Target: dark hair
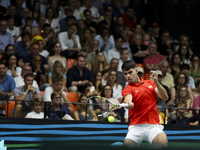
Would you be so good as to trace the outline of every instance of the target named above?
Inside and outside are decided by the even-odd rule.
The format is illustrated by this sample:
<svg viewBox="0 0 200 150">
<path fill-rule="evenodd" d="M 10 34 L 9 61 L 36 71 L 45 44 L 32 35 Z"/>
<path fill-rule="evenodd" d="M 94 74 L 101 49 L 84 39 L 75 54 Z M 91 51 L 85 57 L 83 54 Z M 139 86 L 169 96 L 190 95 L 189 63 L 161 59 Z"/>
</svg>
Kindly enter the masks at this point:
<svg viewBox="0 0 200 150">
<path fill-rule="evenodd" d="M 108 28 L 104 27 L 104 29 L 103 27 L 100 33 L 101 36 L 103 36 L 104 31 L 107 30 L 110 36 L 111 34 L 111 30 Z"/>
<path fill-rule="evenodd" d="M 199 56 L 195 54 L 193 54 L 191 58 L 191 63 L 193 61 L 194 57 L 198 57 L 199 59 Z"/>
<path fill-rule="evenodd" d="M 89 84 L 91 83 L 86 83 L 83 85 L 82 92 L 83 93 L 85 93 L 85 89 L 93 85 Z"/>
<path fill-rule="evenodd" d="M 36 3 L 37 3 L 41 4 L 40 3 L 39 1 L 34 1 L 33 5 L 32 6 L 32 10 L 34 13 L 35 9 L 36 8 L 34 8 Z M 38 12 L 40 17 L 40 10 Z M 40 6 L 41 5 L 39 5 L 39 6 Z"/>
<path fill-rule="evenodd" d="M 59 43 L 61 46 L 61 43 L 57 41 L 58 42 L 53 43 L 52 48 L 50 55 L 51 56 L 53 56 L 55 53 L 53 49 L 55 46 L 55 45 Z M 61 49 L 60 56 L 63 56 L 63 51 Z"/>
<path fill-rule="evenodd" d="M 32 43 L 31 46 L 32 49 L 33 45 L 35 45 L 39 46 L 39 44 L 35 42 L 36 43 Z"/>
<path fill-rule="evenodd" d="M 156 105 L 161 105 L 162 103 L 162 99 L 158 98 L 157 97 Z"/>
<path fill-rule="evenodd" d="M 7 58 L 6 63 L 6 67 L 9 67 L 9 59 L 13 56 L 15 56 L 16 58 L 16 66 L 17 64 L 18 60 L 17 62 L 17 56 L 14 54 L 10 54 Z"/>
<path fill-rule="evenodd" d="M 34 99 L 34 101 L 32 102 L 32 106 L 38 105 L 42 106 L 43 104 L 43 102 L 39 99 L 38 98 Z"/>
<path fill-rule="evenodd" d="M 96 81 L 98 80 L 96 80 L 98 73 L 101 73 L 102 76 L 102 72 L 100 71 L 98 71 L 94 76 L 93 81 L 94 82 L 92 82 L 95 87 L 96 85 Z M 101 91 L 102 87 L 102 83 L 100 83 L 98 87 L 99 91 Z"/>
<path fill-rule="evenodd" d="M 25 31 L 26 32 L 22 32 L 21 36 L 23 39 L 23 37 L 28 35 L 30 37 L 31 36 L 30 33 Z"/>
<path fill-rule="evenodd" d="M 57 6 L 54 12 L 54 10 L 53 9 L 55 16 L 55 18 L 59 17 L 59 7 L 57 1 L 56 4 L 57 2 Z M 51 9 L 52 7 L 52 1 L 54 0 L 50 0 L 50 4 L 49 2 Z"/>
<path fill-rule="evenodd" d="M 174 83 L 177 87 L 178 85 L 178 80 L 180 75 L 183 74 L 185 77 L 185 81 L 184 85 L 186 85 L 188 83 L 189 79 L 189 76 L 185 73 L 180 71 L 176 73 L 174 77 Z"/>
<path fill-rule="evenodd" d="M 123 41 L 124 43 L 124 39 L 122 35 L 116 35 L 114 38 L 115 41 L 121 38 Z"/>
<path fill-rule="evenodd" d="M 88 98 L 88 96 L 84 93 L 82 93 L 78 98 L 78 103 L 80 103 L 80 102 L 82 98 L 83 96 L 84 98 L 84 96 Z M 78 104 L 77 105 L 77 109 L 78 111 L 82 108 L 80 108 L 81 104 Z M 89 110 L 89 104 L 87 107 L 87 113 Z M 89 101 L 88 100 L 88 102 L 89 102 Z"/>
<path fill-rule="evenodd" d="M 31 26 L 30 25 L 25 25 L 22 29 L 22 31 L 23 33 L 28 26 L 31 30 Z"/>
<path fill-rule="evenodd" d="M 122 66 L 122 70 L 125 71 L 129 71 L 127 70 L 133 69 L 137 66 L 136 65 L 135 61 L 132 60 L 128 60 L 124 62 Z"/>
<path fill-rule="evenodd" d="M 61 94 L 57 92 L 53 92 L 51 95 L 51 101 L 56 95 L 60 95 L 61 97 Z"/>
<path fill-rule="evenodd" d="M 189 51 L 189 47 L 185 44 L 183 44 L 179 46 L 178 53 L 179 53 L 181 57 L 182 53 L 181 55 L 181 48 L 184 46 L 186 46 L 187 51 L 186 56 L 187 59 L 189 59 L 189 54 L 190 56 Z"/>
<path fill-rule="evenodd" d="M 189 36 L 185 34 L 182 34 L 179 39 L 178 43 L 181 44 L 182 39 L 185 37 L 188 39 L 188 43 L 189 45 L 189 40 L 190 40 Z"/>
<path fill-rule="evenodd" d="M 77 54 L 76 61 L 80 58 L 78 57 L 84 57 L 82 58 L 86 59 L 84 55 L 80 54 L 78 56 Z"/>
<path fill-rule="evenodd" d="M 111 89 L 111 98 L 113 95 L 113 90 L 111 86 L 112 85 L 107 84 L 104 86 L 102 87 L 101 94 L 102 97 L 105 97 L 105 93 L 104 93 L 106 85 L 107 86 L 109 86 Z"/>
<path fill-rule="evenodd" d="M 30 20 L 33 21 L 33 18 L 28 16 L 28 17 L 25 18 L 25 22 L 30 21 Z"/>
<path fill-rule="evenodd" d="M 52 82 L 53 84 L 57 82 L 62 82 L 62 77 L 54 77 L 52 80 Z"/>
<path fill-rule="evenodd" d="M 66 18 L 66 22 L 71 19 L 77 20 L 76 19 L 74 16 L 69 16 Z"/>
<path fill-rule="evenodd" d="M 46 23 L 43 25 L 43 29 L 47 27 L 51 27 L 52 26 L 48 23 Z"/>
<path fill-rule="evenodd" d="M 8 48 L 8 47 L 12 46 L 15 50 L 15 48 L 13 44 L 9 44 L 5 47 L 5 51 L 3 52 L 6 52 Z"/>
<path fill-rule="evenodd" d="M 73 26 L 75 26 L 77 29 L 77 27 L 76 23 L 73 23 L 69 25 L 69 29 L 70 28 Z"/>
<path fill-rule="evenodd" d="M 185 70 L 190 70 L 190 66 L 187 64 L 181 64 L 179 68 L 180 68 L 180 71 Z"/>
<path fill-rule="evenodd" d="M 162 35 L 166 33 L 170 35 L 170 32 L 166 30 L 162 32 L 161 36 L 164 36 Z"/>
<path fill-rule="evenodd" d="M 85 9 L 83 12 L 85 18 L 86 14 L 86 13 L 90 12 L 91 14 L 91 10 L 89 9 Z"/>
<path fill-rule="evenodd" d="M 6 67 L 5 63 L 0 61 L 0 65 L 4 65 L 5 67 L 6 69 Z"/>
<path fill-rule="evenodd" d="M 123 51 L 128 50 L 128 51 L 130 50 L 126 47 L 122 47 L 124 48 L 121 48 L 120 54 L 124 53 L 123 52 Z"/>
<path fill-rule="evenodd" d="M 174 58 L 177 54 L 181 60 L 181 57 L 179 53 L 175 52 L 176 53 L 173 53 L 171 60 L 171 66 L 175 65 L 174 64 Z M 180 62 L 179 63 L 180 65 Z"/>
<path fill-rule="evenodd" d="M 49 9 L 52 9 L 53 13 L 53 18 L 55 18 L 55 14 L 53 8 L 49 7 L 50 8 L 47 8 L 45 14 L 45 18 L 48 18 L 47 11 L 48 13 Z"/>
<path fill-rule="evenodd" d="M 26 80 L 27 77 L 31 77 L 34 78 L 33 75 L 34 74 L 29 73 L 24 76 L 24 80 Z"/>
</svg>

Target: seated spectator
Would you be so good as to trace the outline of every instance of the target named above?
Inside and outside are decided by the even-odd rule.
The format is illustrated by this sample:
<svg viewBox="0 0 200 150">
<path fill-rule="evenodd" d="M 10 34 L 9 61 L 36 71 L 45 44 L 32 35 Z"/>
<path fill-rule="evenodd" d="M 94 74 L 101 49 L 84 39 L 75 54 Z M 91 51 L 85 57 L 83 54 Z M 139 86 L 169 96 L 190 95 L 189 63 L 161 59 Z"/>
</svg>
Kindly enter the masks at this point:
<svg viewBox="0 0 200 150">
<path fill-rule="evenodd" d="M 46 71 L 44 67 L 42 66 L 41 65 L 41 56 L 39 55 L 34 55 L 32 59 L 32 61 L 30 65 L 32 68 L 33 76 L 36 81 L 38 85 L 40 85 L 39 89 L 41 90 L 39 91 L 44 91 L 46 87 L 50 86 L 49 85 L 46 80 Z"/>
<path fill-rule="evenodd" d="M 167 122 L 167 117 L 164 116 L 166 115 L 162 112 L 161 111 L 162 106 L 161 105 L 161 99 L 157 99 L 156 104 L 159 115 L 160 124 L 166 124 Z"/>
<path fill-rule="evenodd" d="M 157 52 L 157 47 L 156 43 L 152 42 L 150 42 L 148 47 L 149 53 L 148 57 L 144 59 L 144 60 L 143 62 L 147 73 L 148 71 L 148 74 L 150 70 L 154 69 L 156 69 L 154 70 L 159 69 L 160 62 L 165 59 L 162 55 L 158 55 Z"/>
<path fill-rule="evenodd" d="M 82 36 L 84 30 L 87 28 L 85 23 L 83 19 L 79 19 L 81 20 L 78 20 L 77 25 L 77 32 L 79 33 L 76 33 L 80 36 L 78 37 Z"/>
<path fill-rule="evenodd" d="M 180 55 L 178 53 L 174 53 L 172 56 L 171 61 L 171 65 L 168 71 L 171 75 L 172 73 L 172 76 L 175 76 L 176 73 L 180 71 L 180 61 L 181 63 Z"/>
<path fill-rule="evenodd" d="M 83 5 L 80 9 L 80 13 L 84 14 L 83 13 L 85 9 L 87 9 L 91 10 L 92 20 L 94 18 L 98 18 L 100 16 L 98 11 L 97 8 L 93 7 L 92 4 L 92 0 L 83 0 Z"/>
<path fill-rule="evenodd" d="M 178 101 L 183 101 L 187 104 L 186 108 L 189 109 L 189 108 L 193 108 L 193 103 L 191 98 L 190 97 L 189 91 L 187 86 L 180 86 L 178 90 L 177 89 L 177 94 L 175 102 L 175 106 Z"/>
<path fill-rule="evenodd" d="M 194 99 L 193 106 L 194 109 L 200 109 L 200 96 L 196 96 Z M 196 113 L 199 114 L 199 110 L 196 110 Z M 199 86 L 198 85 L 198 87 L 199 87 Z"/>
<path fill-rule="evenodd" d="M 1 0 L 0 3 L 0 21 L 4 16 L 5 14 L 6 16 L 7 11 L 6 7 L 2 6 L 1 2 L 3 1 Z"/>
<path fill-rule="evenodd" d="M 151 27 L 150 34 L 151 32 L 151 37 L 150 37 L 152 41 L 153 41 L 158 44 L 159 43 L 161 42 L 160 35 L 160 28 L 158 23 L 156 22 L 154 22 Z"/>
<path fill-rule="evenodd" d="M 15 102 L 14 115 L 12 116 L 17 117 L 23 117 L 27 115 L 27 113 L 31 111 L 31 102 L 35 99 L 39 99 L 40 97 L 40 91 L 35 87 L 33 87 L 33 75 L 31 74 L 26 74 L 24 77 L 24 81 L 25 85 L 23 86 L 18 87 L 14 89 L 14 96 Z"/>
<path fill-rule="evenodd" d="M 107 84 L 111 86 L 113 91 L 113 97 L 117 98 L 120 103 L 121 103 L 122 99 L 122 95 L 121 94 L 122 90 L 122 86 L 118 84 L 117 71 L 113 70 L 110 70 L 109 72 L 105 83 L 102 84 L 105 85 Z"/>
<path fill-rule="evenodd" d="M 129 28 L 133 28 L 137 21 L 137 18 L 135 14 L 134 16 L 134 9 L 132 7 L 128 7 L 126 10 L 126 13 L 122 14 L 122 18 L 123 16 L 125 26 Z"/>
<path fill-rule="evenodd" d="M 115 23 L 115 28 L 113 33 L 114 35 L 115 36 L 119 34 L 124 27 L 125 29 L 124 20 L 122 16 L 120 16 L 116 18 Z"/>
<path fill-rule="evenodd" d="M 39 46 L 39 54 L 47 59 L 49 56 L 49 52 L 48 51 L 44 49 L 45 43 L 44 39 L 42 39 L 44 38 L 39 35 L 39 39 L 37 40 L 36 41 L 36 42 Z M 40 39 L 41 37 L 41 41 Z"/>
<path fill-rule="evenodd" d="M 149 54 L 148 46 L 141 44 L 142 40 L 142 36 L 139 34 L 135 34 L 133 38 L 134 44 L 130 46 L 133 58 L 133 60 L 137 63 L 143 63 L 143 61 Z"/>
<path fill-rule="evenodd" d="M 29 66 L 32 62 L 33 57 L 36 55 L 38 55 L 42 58 L 41 59 L 40 65 L 45 68 L 46 71 L 50 70 L 49 69 L 48 62 L 47 64 L 47 59 L 43 56 L 39 55 L 39 49 L 39 45 L 36 43 L 32 43 L 30 48 L 30 52 L 28 53 L 31 53 L 27 55 L 22 58 L 22 62 L 23 60 L 24 64 L 28 64 Z"/>
<path fill-rule="evenodd" d="M 61 61 L 63 65 L 64 72 L 66 75 L 67 71 L 67 68 L 66 59 L 63 55 L 62 48 L 61 49 L 61 44 L 59 42 L 55 42 L 52 47 L 52 50 L 48 59 L 48 62 L 49 68 L 52 72 L 53 68 L 53 65 L 55 61 Z"/>
<path fill-rule="evenodd" d="M 17 61 L 18 63 L 17 58 L 15 54 L 10 54 L 12 55 L 9 55 L 7 60 L 6 63 L 6 73 L 11 76 L 16 77 L 20 76 L 21 74 L 21 69 L 22 71 L 21 67 L 18 66 Z"/>
<path fill-rule="evenodd" d="M 82 1 L 80 0 L 76 0 L 74 13 L 73 16 L 75 16 L 77 20 L 85 19 L 84 18 L 82 10 L 81 12 L 80 9 L 82 5 Z"/>
<path fill-rule="evenodd" d="M 158 43 L 158 50 L 162 56 L 163 55 L 166 59 L 171 57 L 169 56 L 172 55 L 174 51 L 174 48 L 171 42 L 170 41 L 170 33 L 168 31 L 164 31 L 161 36 L 161 43 Z"/>
<path fill-rule="evenodd" d="M 181 101 L 177 102 L 177 108 L 176 112 L 171 112 L 168 117 L 168 124 L 180 124 L 189 125 L 190 121 L 189 118 L 185 117 L 184 114 L 186 110 L 185 111 L 187 104 L 184 102 L 186 101 Z"/>
<path fill-rule="evenodd" d="M 21 74 L 17 77 L 14 78 L 16 86 L 17 87 L 24 86 L 24 78 L 26 74 L 31 74 L 32 73 L 32 69 L 31 66 L 27 65 L 24 65 L 22 68 Z M 33 87 L 34 87 L 38 89 L 39 89 L 37 82 L 34 80 L 33 81 Z"/>
<path fill-rule="evenodd" d="M 43 102 L 39 99 L 34 99 L 33 103 L 32 104 L 32 111 L 27 114 L 26 117 L 26 118 L 39 119 L 44 119 L 44 113 L 42 112 L 42 108 Z"/>
<path fill-rule="evenodd" d="M 62 50 L 65 51 L 66 51 L 64 55 L 67 59 L 68 58 L 70 54 L 70 50 L 71 52 L 74 51 L 78 53 L 79 50 L 80 52 L 81 47 L 79 37 L 80 36 L 76 35 L 77 29 L 76 24 L 71 24 L 69 27 L 67 32 L 62 32 L 58 34 L 58 40 L 61 44 Z"/>
<path fill-rule="evenodd" d="M 81 90 L 84 84 L 92 81 L 92 74 L 89 70 L 84 67 L 85 65 L 85 57 L 82 55 L 78 55 L 76 61 L 77 64 L 68 70 L 67 75 L 67 87 L 69 92 L 77 92 L 77 87 L 78 89 L 78 91 L 81 92 Z"/>
<path fill-rule="evenodd" d="M 47 8 L 45 15 L 46 19 L 46 23 L 50 24 L 51 25 L 51 29 L 56 33 L 58 33 L 60 30 L 59 21 L 59 17 L 56 18 L 55 15 L 53 8 L 49 7 L 50 8 Z"/>
<path fill-rule="evenodd" d="M 104 71 L 104 70 L 109 68 L 109 64 L 107 63 L 106 58 L 103 52 L 98 52 L 95 56 L 93 60 L 91 61 L 92 67 L 92 73 L 95 74 L 100 71 L 100 72 Z"/>
<path fill-rule="evenodd" d="M 69 17 L 65 18 L 65 23 L 66 21 L 65 26 L 63 26 L 60 32 L 67 32 L 69 27 L 71 24 L 75 24 L 76 22 L 76 18 L 73 16 L 67 16 Z M 80 36 L 82 32 L 79 33 L 79 29 L 77 32 L 78 33 L 76 34 Z M 80 21 L 79 19 L 78 23 Z M 61 21 L 62 21 L 62 20 L 61 19 Z M 60 22 L 59 21 L 59 23 L 60 23 Z"/>
<path fill-rule="evenodd" d="M 145 32 L 143 33 L 148 33 L 148 31 L 149 27 L 148 27 L 146 18 L 145 17 L 141 17 L 139 21 L 140 26 L 141 24 L 142 30 Z M 149 39 L 150 41 L 150 36 Z M 148 45 L 148 44 L 147 43 L 147 45 Z"/>
<path fill-rule="evenodd" d="M 85 121 L 86 117 L 87 119 L 87 121 L 98 121 L 95 119 L 97 118 L 93 116 L 89 109 L 91 108 L 89 107 L 88 106 L 86 111 L 85 108 L 85 101 L 87 100 L 88 96 L 85 94 L 81 94 L 78 99 L 78 102 L 79 104 L 77 104 L 77 111 L 74 112 L 75 118 L 75 120 Z M 80 104 L 81 102 L 83 104 Z M 87 113 L 87 117 L 86 115 Z"/>
<path fill-rule="evenodd" d="M 181 62 L 179 63 L 184 64 L 182 63 L 186 64 L 191 65 L 190 57 L 189 50 L 188 46 L 184 44 L 182 45 L 180 45 L 178 51 L 179 54 L 181 58 Z"/>
<path fill-rule="evenodd" d="M 61 94 L 57 92 L 53 92 L 50 96 L 51 96 L 52 106 L 51 105 L 51 110 L 50 119 L 59 120 L 75 120 L 72 117 L 72 116 L 69 109 L 66 105 L 62 104 L 61 103 Z"/>
<path fill-rule="evenodd" d="M 51 50 L 53 46 L 53 45 L 56 41 L 56 36 L 55 32 L 52 31 L 51 28 L 50 24 L 45 23 L 43 26 L 43 33 L 42 31 L 41 35 L 44 39 L 46 44 L 45 43 L 44 49 L 49 50 L 47 51 L 51 52 Z"/>
<path fill-rule="evenodd" d="M 59 21 L 59 25 L 60 25 L 61 32 L 66 31 L 67 31 L 67 26 L 68 28 L 69 24 L 73 23 L 71 22 L 75 23 L 76 19 L 73 15 L 72 9 L 69 7 L 65 7 L 64 10 L 65 8 L 64 12 L 65 10 L 65 17 Z"/>
<path fill-rule="evenodd" d="M 28 25 L 25 25 L 22 29 L 22 33 L 18 38 L 16 42 L 22 41 L 22 35 L 24 32 L 28 32 L 30 35 L 30 37 L 33 35 L 32 32 L 32 26 Z M 31 38 L 29 38 L 29 39 L 30 39 Z"/>
<path fill-rule="evenodd" d="M 34 3 L 32 5 L 32 10 L 30 11 L 30 15 L 28 15 L 32 18 L 34 18 L 32 19 L 36 21 L 39 20 L 40 17 L 43 16 L 43 15 L 40 10 L 40 2 L 38 1 L 34 1 Z"/>
<path fill-rule="evenodd" d="M 176 91 L 180 90 L 181 85 L 182 86 L 186 86 L 188 84 L 189 78 L 187 74 L 183 72 L 179 72 L 174 76 L 174 80 L 175 86 Z M 191 102 L 189 103 L 192 103 L 194 99 L 194 97 L 192 91 L 190 87 L 187 87 L 188 94 L 190 98 Z M 188 108 L 192 108 L 193 105 L 192 104 L 188 105 L 191 106 Z"/>
<path fill-rule="evenodd" d="M 83 32 L 83 33 L 80 38 L 81 47 L 86 50 L 88 50 L 90 41 L 92 40 L 91 33 L 92 31 L 88 28 L 86 28 Z"/>
<path fill-rule="evenodd" d="M 7 19 L 8 25 L 7 30 L 6 31 L 12 34 L 12 35 L 14 39 L 14 41 L 16 41 L 20 35 L 20 28 L 15 26 L 14 25 L 14 18 L 10 17 Z"/>
<path fill-rule="evenodd" d="M 62 78 L 62 82 L 64 87 L 64 91 L 67 91 L 66 84 L 67 86 L 66 81 L 67 79 L 65 78 L 67 78 L 64 72 L 64 70 L 62 62 L 57 60 L 57 61 L 54 62 L 53 66 L 53 70 L 48 73 L 48 82 L 50 86 L 52 86 L 52 82 L 53 78 L 57 77 Z"/>
<path fill-rule="evenodd" d="M 15 53 L 18 58 L 18 59 L 22 59 L 22 58 L 27 56 L 29 55 L 28 52 L 30 44 L 30 34 L 27 32 L 23 32 L 21 36 L 22 36 L 22 41 L 17 42 L 14 44 L 15 48 Z M 21 66 L 22 68 L 22 65 Z"/>
<path fill-rule="evenodd" d="M 193 77 L 189 76 L 189 72 L 190 68 L 188 64 L 181 64 L 180 67 L 180 71 L 185 73 L 187 76 L 188 74 L 189 80 L 187 84 L 188 88 L 189 86 L 194 92 L 195 88 L 195 83 Z"/>
<path fill-rule="evenodd" d="M 138 77 L 144 78 L 144 71 L 142 67 L 136 67 L 136 68 L 138 71 Z"/>
<path fill-rule="evenodd" d="M 53 10 L 54 12 L 55 18 L 59 18 L 59 21 L 64 18 L 64 15 L 61 9 L 60 7 L 59 9 L 58 1 L 56 0 L 51 0 L 50 2 L 50 6 Z"/>
<path fill-rule="evenodd" d="M 34 26 L 38 26 L 37 22 L 35 22 L 37 21 L 32 19 L 34 18 L 30 17 L 30 10 L 27 8 L 23 8 L 21 15 L 22 17 L 22 27 L 24 27 L 26 25 Z"/>
<path fill-rule="evenodd" d="M 106 8 L 107 5 L 111 5 L 113 9 L 113 12 L 112 12 L 114 16 L 114 17 L 118 17 L 122 15 L 125 11 L 125 8 L 124 8 L 121 0 L 117 0 L 113 1 L 109 4 L 105 5 Z"/>
<path fill-rule="evenodd" d="M 15 79 L 11 76 L 7 74 L 6 73 L 6 67 L 4 63 L 0 62 L 0 88 L 1 86 L 0 95 L 0 105 L 5 105 L 6 103 L 5 99 L 6 101 L 7 99 L 12 97 L 14 94 L 14 90 L 16 86 L 14 80 Z M 2 101 L 3 100 L 5 101 Z"/>
<path fill-rule="evenodd" d="M 16 13 L 16 6 L 15 6 L 11 4 L 10 6 L 9 4 L 8 11 L 8 15 L 13 18 L 14 18 L 14 25 L 20 28 L 21 29 L 22 24 L 21 17 L 19 17 Z"/>
<path fill-rule="evenodd" d="M 193 55 L 191 59 L 191 65 L 189 73 L 190 76 L 192 76 L 195 82 L 195 83 L 200 80 L 200 67 L 199 60 L 199 56 L 195 55 Z"/>
<path fill-rule="evenodd" d="M 6 46 L 9 44 L 14 44 L 14 40 L 12 34 L 6 31 L 8 26 L 7 21 L 3 19 L 1 20 L 0 21 L 0 42 L 1 40 L 0 47 L 0 54 L 3 54 Z"/>
<path fill-rule="evenodd" d="M 119 61 L 118 70 L 119 72 L 123 72 L 121 68 L 122 64 L 126 61 L 128 60 L 129 56 L 129 52 L 128 48 L 121 48 L 120 57 Z"/>
<path fill-rule="evenodd" d="M 143 37 L 144 45 L 147 45 L 148 46 L 151 41 L 150 40 L 150 35 L 146 33 L 145 33 Z"/>
<path fill-rule="evenodd" d="M 46 21 L 46 18 L 43 16 L 38 16 L 40 17 L 36 20 L 38 25 L 39 26 L 32 27 L 32 35 L 39 34 L 40 34 L 44 32 L 43 27 Z"/>
<path fill-rule="evenodd" d="M 199 80 L 196 84 L 196 88 L 193 92 L 194 98 L 198 96 L 200 96 L 200 82 Z"/>
<path fill-rule="evenodd" d="M 92 21 L 92 17 L 93 19 L 92 14 L 92 13 L 90 9 L 85 9 L 83 12 L 85 18 L 84 22 L 85 22 L 87 28 L 92 27 L 96 29 L 97 27 L 97 26 L 96 22 Z"/>
<path fill-rule="evenodd" d="M 14 54 L 15 54 L 15 49 L 14 45 L 10 44 L 8 44 L 5 49 L 5 50 L 1 59 L 1 63 L 2 62 L 6 63 L 7 60 L 9 55 Z"/>
<path fill-rule="evenodd" d="M 102 87 L 103 87 L 102 82 L 102 73 L 101 72 L 97 72 L 94 76 L 92 84 L 94 85 L 94 87 L 98 94 L 96 95 L 100 95 Z"/>
</svg>

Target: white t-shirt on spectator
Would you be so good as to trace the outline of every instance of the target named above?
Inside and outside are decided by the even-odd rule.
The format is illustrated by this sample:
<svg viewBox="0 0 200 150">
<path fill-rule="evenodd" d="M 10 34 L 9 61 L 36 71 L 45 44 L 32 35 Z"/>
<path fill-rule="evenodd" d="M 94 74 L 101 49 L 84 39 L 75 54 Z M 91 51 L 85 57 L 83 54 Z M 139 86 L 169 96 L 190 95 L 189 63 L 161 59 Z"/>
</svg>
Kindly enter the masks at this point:
<svg viewBox="0 0 200 150">
<path fill-rule="evenodd" d="M 44 119 L 44 114 L 45 113 L 41 112 L 39 114 L 34 111 L 31 112 L 26 115 L 26 118 L 39 119 Z"/>
<path fill-rule="evenodd" d="M 20 35 L 20 31 L 19 27 L 14 26 L 13 30 L 10 30 L 8 27 L 6 31 L 12 34 L 12 36 L 19 36 Z"/>
<path fill-rule="evenodd" d="M 58 18 L 54 18 L 51 23 L 52 24 L 50 24 L 52 29 L 54 29 L 55 32 L 59 32 L 60 31 L 59 18 L 58 16 Z M 46 23 L 49 23 L 49 22 L 46 18 Z M 54 28 L 59 27 L 56 29 Z"/>
<path fill-rule="evenodd" d="M 47 102 L 51 102 L 51 95 L 54 91 L 52 87 L 47 87 L 44 92 L 42 97 L 43 99 L 43 101 Z M 61 98 L 61 102 L 64 102 L 63 98 Z M 65 94 L 66 96 L 66 94 L 63 90 L 63 94 Z"/>
<path fill-rule="evenodd" d="M 15 69 L 16 75 L 21 76 L 21 74 L 22 68 L 20 67 L 16 67 L 16 71 Z M 11 76 L 13 76 L 13 74 L 11 70 L 10 69 L 6 69 L 6 73 Z"/>
<path fill-rule="evenodd" d="M 40 55 L 45 57 L 46 59 L 48 57 L 49 53 L 47 50 L 43 50 L 43 51 L 39 53 Z"/>
<path fill-rule="evenodd" d="M 22 75 L 19 76 L 14 78 L 16 85 L 16 87 L 24 86 L 25 85 L 24 80 L 21 76 Z M 38 89 L 39 89 L 37 82 L 34 80 L 33 81 L 33 87 L 34 87 Z"/>
</svg>

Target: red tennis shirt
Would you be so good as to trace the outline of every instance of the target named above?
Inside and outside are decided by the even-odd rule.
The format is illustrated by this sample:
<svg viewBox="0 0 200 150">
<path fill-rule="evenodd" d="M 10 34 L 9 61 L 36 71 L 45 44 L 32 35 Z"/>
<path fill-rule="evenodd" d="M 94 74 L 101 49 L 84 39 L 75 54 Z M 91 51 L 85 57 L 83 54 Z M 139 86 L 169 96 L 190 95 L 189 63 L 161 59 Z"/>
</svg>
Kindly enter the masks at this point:
<svg viewBox="0 0 200 150">
<path fill-rule="evenodd" d="M 128 84 L 124 90 L 123 89 L 122 94 L 123 98 L 130 93 L 133 97 L 132 101 L 134 104 L 134 108 L 129 110 L 130 125 L 139 124 L 160 124 L 159 121 L 159 115 L 156 106 L 156 100 L 157 100 L 155 91 L 154 90 L 156 86 L 154 82 L 155 81 L 148 80 L 144 80 L 141 78 L 140 77 L 141 82 L 139 83 L 134 83 Z"/>
</svg>

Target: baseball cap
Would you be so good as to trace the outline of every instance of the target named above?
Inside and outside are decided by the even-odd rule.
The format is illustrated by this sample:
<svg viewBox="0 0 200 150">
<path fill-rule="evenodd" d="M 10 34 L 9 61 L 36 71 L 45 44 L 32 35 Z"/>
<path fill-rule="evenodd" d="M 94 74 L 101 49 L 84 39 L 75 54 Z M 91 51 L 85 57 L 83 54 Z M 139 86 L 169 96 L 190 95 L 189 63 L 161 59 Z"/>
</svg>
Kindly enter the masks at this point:
<svg viewBox="0 0 200 150">
<path fill-rule="evenodd" d="M 152 28 L 159 27 L 159 24 L 156 22 L 155 21 L 152 25 Z"/>
<path fill-rule="evenodd" d="M 144 71 L 142 67 L 137 67 L 135 68 L 139 71 L 137 72 L 140 72 L 144 73 Z"/>
<path fill-rule="evenodd" d="M 162 72 L 159 70 L 154 71 L 158 74 L 156 75 L 161 75 L 162 77 Z"/>
</svg>

